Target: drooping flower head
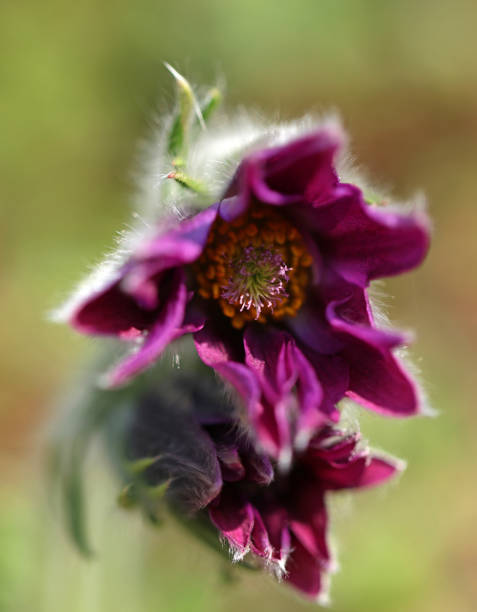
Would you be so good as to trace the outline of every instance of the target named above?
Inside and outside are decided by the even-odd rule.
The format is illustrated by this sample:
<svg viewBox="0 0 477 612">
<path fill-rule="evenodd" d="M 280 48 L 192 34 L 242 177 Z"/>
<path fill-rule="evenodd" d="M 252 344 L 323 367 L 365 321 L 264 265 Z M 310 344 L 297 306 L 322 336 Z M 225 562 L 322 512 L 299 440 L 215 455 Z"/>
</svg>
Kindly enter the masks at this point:
<svg viewBox="0 0 477 612">
<path fill-rule="evenodd" d="M 255 448 L 253 442 L 237 424 L 216 393 L 211 394 L 201 380 L 178 374 L 174 380 L 181 379 L 180 391 L 175 397 L 161 387 L 157 392 L 150 392 L 140 399 L 126 432 L 128 459 L 136 464 L 145 464 L 142 482 L 146 484 L 142 498 L 143 503 L 155 499 L 157 490 L 164 491 L 164 499 L 179 518 L 186 516 L 189 527 L 198 526 L 218 543 L 219 535 L 225 540 L 235 561 L 267 567 L 278 577 L 312 599 L 325 599 L 329 575 L 336 566 L 328 543 L 328 513 L 325 500 L 329 492 L 370 486 L 386 481 L 400 468 L 396 461 L 374 455 L 361 443 L 359 433 L 346 433 L 333 427 L 324 427 L 314 436 L 305 449 L 295 456 L 291 470 L 284 472 Z M 196 444 L 186 444 L 188 439 L 194 439 Z M 166 386 L 172 388 L 172 381 L 167 381 Z"/>
<path fill-rule="evenodd" d="M 70 323 L 83 333 L 115 336 L 135 343 L 135 350 L 112 371 L 107 379 L 110 386 L 122 384 L 158 359 L 165 347 L 183 334 L 193 334 L 199 357 L 239 391 L 263 449 L 286 465 L 294 448 L 304 448 L 319 428 L 340 418 L 335 405 L 345 394 L 373 410 L 392 416 L 408 416 L 420 411 L 418 390 L 393 351 L 407 340 L 402 334 L 377 328 L 366 289 L 372 280 L 405 272 L 422 263 L 429 241 L 428 222 L 422 211 L 403 213 L 368 204 L 359 186 L 341 181 L 334 162 L 343 146 L 343 133 L 337 126 L 323 125 L 273 146 L 273 130 L 259 134 L 268 146 L 247 142 L 249 150 L 238 163 L 219 199 L 194 213 L 192 195 L 189 215 L 184 220 L 164 222 L 142 239 L 108 281 L 76 303 L 70 312 Z M 207 165 L 221 165 L 221 159 L 208 159 Z M 181 182 L 190 188 L 190 181 L 182 176 Z M 168 174 L 178 180 L 178 171 Z M 207 140 L 214 140 L 212 129 Z"/>
</svg>

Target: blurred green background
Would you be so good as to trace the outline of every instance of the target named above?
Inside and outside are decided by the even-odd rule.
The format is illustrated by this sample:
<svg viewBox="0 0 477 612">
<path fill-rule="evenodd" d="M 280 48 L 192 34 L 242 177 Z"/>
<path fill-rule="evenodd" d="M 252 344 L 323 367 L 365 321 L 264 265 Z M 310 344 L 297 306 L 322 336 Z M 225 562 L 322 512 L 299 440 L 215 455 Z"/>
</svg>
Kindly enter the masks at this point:
<svg viewBox="0 0 477 612">
<path fill-rule="evenodd" d="M 381 611 L 431 612 L 477 610 L 477 498 L 475 468 L 477 300 L 476 179 L 477 105 L 477 4 L 470 0 L 402 0 L 398 2 L 318 0 L 224 2 L 219 0 L 80 2 L 23 0 L 2 2 L 0 9 L 0 163 L 2 182 L 0 241 L 1 333 L 3 349 L 0 363 L 0 611 L 71 612 L 149 611 L 296 610 L 313 608 L 262 576 L 243 574 L 226 581 L 221 561 L 170 525 L 156 532 L 115 507 L 115 486 L 94 455 L 87 467 L 93 506 L 91 518 L 98 558 L 88 563 L 79 558 L 62 531 L 59 518 L 50 510 L 41 455 L 54 397 L 93 349 L 94 342 L 45 321 L 45 315 L 112 243 L 112 235 L 127 222 L 133 185 L 131 176 L 137 141 L 149 134 L 153 112 L 167 109 L 173 98 L 173 82 L 161 64 L 166 59 L 194 82 L 213 84 L 218 76 L 226 77 L 228 106 L 251 105 L 287 119 L 310 110 L 338 109 L 352 138 L 352 149 L 371 177 L 386 181 L 396 196 L 406 198 L 420 188 L 427 194 L 436 228 L 430 257 L 419 271 L 386 284 L 390 315 L 397 324 L 419 331 L 413 351 L 439 418 L 393 422 L 359 411 L 363 431 L 372 443 L 408 460 L 408 470 L 397 485 L 334 501 L 334 530 L 342 569 L 332 583 L 332 609 L 338 612 Z"/>
</svg>

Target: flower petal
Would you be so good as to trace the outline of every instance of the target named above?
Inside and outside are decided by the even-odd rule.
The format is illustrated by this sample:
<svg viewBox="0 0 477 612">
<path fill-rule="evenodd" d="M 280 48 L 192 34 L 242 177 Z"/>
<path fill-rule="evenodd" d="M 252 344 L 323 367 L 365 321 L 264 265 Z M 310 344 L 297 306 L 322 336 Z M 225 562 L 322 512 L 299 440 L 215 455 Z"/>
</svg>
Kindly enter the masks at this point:
<svg viewBox="0 0 477 612">
<path fill-rule="evenodd" d="M 254 374 L 244 364 L 237 361 L 240 357 L 234 344 L 227 334 L 214 327 L 212 322 L 208 321 L 204 327 L 194 335 L 195 344 L 199 356 L 205 364 L 215 369 L 221 376 L 235 387 L 245 403 L 250 416 L 255 416 L 259 409 L 260 389 Z"/>
<path fill-rule="evenodd" d="M 355 323 L 352 318 L 357 312 L 355 295 L 348 299 L 332 302 L 327 306 L 327 317 L 331 327 L 345 345 L 341 353 L 349 365 L 349 387 L 347 395 L 358 402 L 375 411 L 392 416 L 411 416 L 419 411 L 418 388 L 390 350 L 407 341 L 406 335 L 398 332 L 376 329 L 370 324 Z M 364 318 L 359 313 L 357 319 Z"/>
<path fill-rule="evenodd" d="M 70 319 L 71 325 L 79 331 L 88 334 L 123 336 L 133 331 L 140 332 L 150 326 L 156 313 L 145 310 L 131 297 L 120 290 L 120 277 L 100 292 L 92 295 L 82 303 L 73 313 Z"/>
<path fill-rule="evenodd" d="M 326 244 L 325 251 L 336 271 L 348 281 L 364 287 L 373 279 L 396 275 L 414 268 L 422 262 L 429 248 L 429 221 L 424 213 L 420 211 L 409 214 L 402 214 L 369 205 L 364 201 L 359 190 L 355 188 L 355 197 L 349 201 L 349 206 L 336 225 L 322 237 Z"/>
<path fill-rule="evenodd" d="M 323 392 L 323 398 L 320 407 L 321 412 L 326 415 L 331 421 L 336 422 L 339 420 L 339 412 L 336 407 L 338 403 L 345 395 L 349 387 L 349 367 L 345 359 L 340 355 L 322 355 L 314 351 L 306 350 L 304 352 L 308 360 L 312 366 L 319 381 Z"/>
<path fill-rule="evenodd" d="M 333 190 L 337 183 L 337 177 L 332 163 L 334 155 L 342 142 L 342 136 L 337 129 L 328 128 L 317 131 L 282 146 L 264 150 L 251 156 L 248 163 L 252 165 L 254 172 L 249 172 L 250 185 L 255 196 L 264 203 L 276 205 L 285 205 L 305 201 L 317 204 L 326 201 L 332 197 Z"/>
<path fill-rule="evenodd" d="M 275 562 L 284 569 L 286 561 L 291 549 L 291 538 L 288 526 L 288 519 L 286 510 L 282 507 L 277 505 L 269 505 L 260 508 L 259 510 L 267 531 L 269 539 L 273 548 L 273 553 L 272 557 Z"/>
<path fill-rule="evenodd" d="M 254 197 L 266 204 L 282 206 L 307 202 L 319 205 L 335 197 L 334 191 L 338 186 L 338 180 L 332 162 L 335 153 L 342 143 L 344 137 L 337 127 L 327 127 L 282 145 L 254 152 L 241 163 L 221 202 L 220 213 L 225 220 L 232 221 L 246 211 Z"/>
<path fill-rule="evenodd" d="M 372 456 L 370 461 L 365 470 L 360 481 L 356 486 L 361 487 L 373 486 L 386 481 L 394 476 L 404 468 L 395 460 L 374 456 Z"/>
<path fill-rule="evenodd" d="M 251 547 L 253 552 L 260 557 L 267 559 L 271 558 L 273 550 L 267 530 L 260 514 L 256 508 L 253 508 L 254 519 L 254 523 L 251 538 Z"/>
<path fill-rule="evenodd" d="M 296 345 L 294 339 L 286 332 L 272 328 L 264 328 L 257 326 L 249 326 L 244 333 L 245 362 L 255 375 L 260 384 L 264 397 L 262 413 L 254 424 L 260 437 L 275 438 L 278 453 L 290 454 L 290 442 L 295 439 L 296 443 L 303 447 L 314 432 L 326 419 L 319 409 L 323 396 L 321 386 L 311 365 Z M 296 384 L 298 407 L 293 406 L 295 399 L 290 393 Z M 293 416 L 297 412 L 294 423 Z M 271 428 L 271 432 L 263 431 Z M 293 433 L 290 429 L 291 424 Z"/>
<path fill-rule="evenodd" d="M 398 417 L 411 416 L 420 412 L 420 405 L 417 387 L 395 356 L 390 353 L 384 354 L 363 343 L 362 347 L 348 352 L 350 364 L 350 386 L 347 396 L 370 409 L 389 416 Z"/>
<path fill-rule="evenodd" d="M 200 256 L 207 241 L 210 230 L 217 216 L 218 204 L 214 204 L 206 209 L 180 222 L 176 227 L 155 236 L 151 239 L 144 242 L 135 253 L 134 257 L 135 261 L 150 261 L 154 266 L 158 264 L 159 268 L 154 267 L 154 273 L 161 270 L 182 265 L 193 262 Z"/>
<path fill-rule="evenodd" d="M 328 519 L 324 497 L 324 490 L 321 486 L 321 482 L 310 474 L 308 479 L 295 483 L 293 498 L 291 502 L 289 526 L 292 533 L 308 551 L 320 564 L 322 568 L 329 568 L 331 561 L 331 557 L 327 541 L 327 533 Z"/>
<path fill-rule="evenodd" d="M 287 572 L 284 578 L 284 580 L 309 598 L 315 600 L 320 596 L 322 589 L 322 569 L 314 556 L 303 546 L 299 540 L 294 538 L 292 542 L 293 549 L 287 561 L 286 568 Z"/>
<path fill-rule="evenodd" d="M 184 280 L 184 272 L 179 268 L 173 273 L 167 301 L 162 306 L 153 325 L 149 331 L 145 341 L 136 352 L 126 358 L 106 376 L 106 386 L 112 387 L 120 385 L 152 364 L 159 356 L 168 344 L 181 335 L 189 331 L 188 327 L 181 329 L 184 320 L 187 292 Z"/>
<path fill-rule="evenodd" d="M 224 537 L 226 538 L 239 559 L 243 557 L 250 549 L 252 532 L 254 525 L 254 517 L 253 508 L 250 503 L 243 500 L 228 489 L 224 487 L 216 503 L 212 504 L 209 509 L 209 515 L 212 522 L 219 530 Z"/>
</svg>

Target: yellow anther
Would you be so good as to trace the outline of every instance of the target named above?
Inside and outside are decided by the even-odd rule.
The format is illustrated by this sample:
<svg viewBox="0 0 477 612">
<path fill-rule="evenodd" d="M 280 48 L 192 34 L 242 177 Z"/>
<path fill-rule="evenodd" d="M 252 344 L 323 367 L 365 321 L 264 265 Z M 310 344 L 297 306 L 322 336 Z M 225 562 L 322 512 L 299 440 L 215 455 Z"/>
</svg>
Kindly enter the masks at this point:
<svg viewBox="0 0 477 612">
<path fill-rule="evenodd" d="M 245 323 L 245 321 L 242 315 L 236 315 L 232 320 L 231 322 L 233 327 L 236 329 L 241 329 L 244 327 Z"/>
<path fill-rule="evenodd" d="M 242 329 L 246 323 L 255 321 L 264 324 L 271 319 L 278 320 L 285 316 L 295 316 L 304 302 L 306 287 L 310 278 L 309 267 L 313 261 L 305 246 L 298 230 L 273 207 L 254 203 L 249 211 L 230 223 L 218 217 L 210 233 L 205 250 L 194 265 L 198 293 L 202 298 L 217 300 L 220 309 L 235 329 Z M 281 259 L 286 267 L 283 294 L 274 298 L 273 307 L 269 306 L 266 297 L 261 307 L 257 306 L 258 302 L 246 301 L 246 309 L 241 302 L 248 293 L 241 294 L 240 288 L 236 296 L 230 292 L 230 284 L 234 279 L 244 251 L 251 248 L 257 251 L 257 261 L 261 261 L 264 250 Z M 227 292 L 234 297 L 223 297 Z M 255 256 L 252 251 L 252 263 Z"/>
<path fill-rule="evenodd" d="M 209 291 L 202 287 L 198 290 L 199 295 L 205 299 L 210 299 L 211 296 Z"/>
<path fill-rule="evenodd" d="M 300 244 L 295 242 L 291 244 L 290 249 L 293 255 L 300 256 L 304 253 L 304 248 L 303 244 Z"/>
<path fill-rule="evenodd" d="M 231 318 L 235 316 L 236 314 L 236 310 L 234 306 L 227 302 L 223 300 L 221 302 L 221 307 L 223 312 L 227 317 Z"/>
</svg>

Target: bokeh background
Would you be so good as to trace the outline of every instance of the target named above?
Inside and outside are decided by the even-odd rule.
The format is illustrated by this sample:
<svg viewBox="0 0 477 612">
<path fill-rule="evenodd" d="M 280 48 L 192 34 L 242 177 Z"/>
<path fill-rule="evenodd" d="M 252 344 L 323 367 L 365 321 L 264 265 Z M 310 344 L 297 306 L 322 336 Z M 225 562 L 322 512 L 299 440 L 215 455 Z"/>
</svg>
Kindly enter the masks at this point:
<svg viewBox="0 0 477 612">
<path fill-rule="evenodd" d="M 148 136 L 153 112 L 167 110 L 173 98 L 173 83 L 161 63 L 166 59 L 195 82 L 213 84 L 218 76 L 226 76 L 228 106 L 251 105 L 288 119 L 310 110 L 338 109 L 352 138 L 352 150 L 373 179 L 385 180 L 394 195 L 404 199 L 421 189 L 427 194 L 436 229 L 431 254 L 421 270 L 386 284 L 389 314 L 397 324 L 419 330 L 413 352 L 439 418 L 394 422 L 359 411 L 363 431 L 370 441 L 408 460 L 408 470 L 397 485 L 336 501 L 334 527 L 342 567 L 332 585 L 332 611 L 470 612 L 477 609 L 477 498 L 475 471 L 477 300 L 476 182 L 477 102 L 477 4 L 471 0 L 402 0 L 398 2 L 315 0 L 226 2 L 219 0 L 77 2 L 25 0 L 0 4 L 0 164 L 2 179 L 0 242 L 1 333 L 0 386 L 0 611 L 50 612 L 173 611 L 303 610 L 312 608 L 261 575 L 225 575 L 221 561 L 170 525 L 156 531 L 115 507 L 116 486 L 95 459 L 88 463 L 92 509 L 90 520 L 98 557 L 87 563 L 72 548 L 48 502 L 49 493 L 42 468 L 42 449 L 55 397 L 92 351 L 94 342 L 45 321 L 45 315 L 112 243 L 113 234 L 127 222 L 133 186 L 131 174 L 138 139 Z"/>
</svg>

